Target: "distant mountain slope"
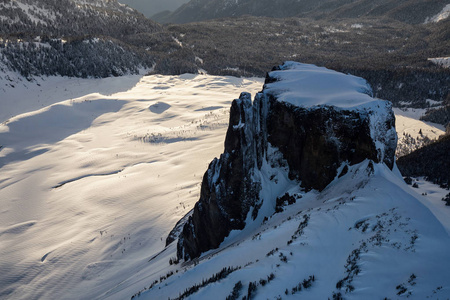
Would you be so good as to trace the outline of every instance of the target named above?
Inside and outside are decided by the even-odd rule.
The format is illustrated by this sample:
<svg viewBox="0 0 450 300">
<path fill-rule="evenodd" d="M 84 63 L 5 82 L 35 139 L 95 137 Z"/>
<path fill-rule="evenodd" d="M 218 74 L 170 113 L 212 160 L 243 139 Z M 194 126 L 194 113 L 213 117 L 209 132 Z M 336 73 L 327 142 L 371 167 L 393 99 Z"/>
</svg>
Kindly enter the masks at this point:
<svg viewBox="0 0 450 300">
<path fill-rule="evenodd" d="M 446 126 L 450 126 L 450 95 L 449 93 L 446 99 L 442 104 L 444 104 L 443 105 L 437 108 L 433 108 L 427 111 L 427 113 L 421 118 L 422 120 L 441 124 Z"/>
<path fill-rule="evenodd" d="M 430 57 L 446 56 L 450 47 L 450 20 L 444 20 L 438 23 L 413 25 L 391 20 L 365 19 L 350 19 L 329 21 L 298 18 L 290 18 L 282 19 L 263 17 L 243 16 L 239 17 L 185 24 L 172 24 L 165 27 L 179 43 L 167 56 L 169 63 L 162 70 L 170 73 L 187 69 L 178 67 L 174 62 L 183 61 L 193 69 L 202 69 L 211 74 L 241 76 L 264 76 L 267 70 L 283 61 L 290 60 L 315 64 L 361 77 L 369 81 L 377 97 L 388 99 L 398 106 L 401 101 L 412 103 L 414 107 L 428 107 L 425 99 L 442 100 L 446 99 L 450 85 L 450 69 L 438 66 L 429 61 Z M 162 65 L 157 65 L 158 72 Z"/>
<path fill-rule="evenodd" d="M 305 0 L 301 1 L 293 0 L 201 0 L 192 0 L 172 13 L 161 13 L 153 17 L 156 21 L 168 23 L 185 23 L 225 17 L 233 17 L 247 15 L 283 18 L 288 17 L 310 17 L 323 19 L 326 18 L 358 18 L 363 16 L 372 17 L 387 17 L 413 24 L 422 23 L 436 15 L 450 2 L 446 0 L 379 0 L 375 1 L 371 0 Z"/>
<path fill-rule="evenodd" d="M 21 37 L 41 35 L 52 36 L 83 35 L 89 34 L 94 35 L 105 35 L 119 38 L 125 35 L 133 34 L 141 32 L 160 31 L 161 26 L 152 21 L 147 19 L 141 14 L 125 5 L 121 4 L 116 0 L 61 0 L 57 1 L 51 0 L 7 0 L 0 3 L 0 34 L 5 36 L 12 35 L 17 35 Z"/>
<path fill-rule="evenodd" d="M 415 177 L 424 176 L 428 180 L 446 187 L 450 186 L 450 140 L 450 135 L 448 135 L 436 142 L 413 152 L 410 154 L 399 158 L 397 162 L 398 167 L 403 175 Z"/>
<path fill-rule="evenodd" d="M 135 10 L 114 0 L 63 0 L 59 1 L 49 0 L 20 0 L 14 1 L 8 0 L 0 3 L 0 54 L 2 59 L 0 69 L 10 71 L 14 71 L 30 80 L 32 76 L 53 75 L 84 77 L 97 77 L 118 76 L 129 73 L 138 73 L 141 68 L 149 69 L 154 63 L 155 58 L 144 50 L 136 40 L 135 36 L 142 34 L 151 34 L 164 31 L 160 25 L 146 18 Z"/>
<path fill-rule="evenodd" d="M 22 76 L 30 80 L 35 76 L 57 76 L 55 75 L 74 77 L 99 77 L 120 76 L 126 74 L 138 74 L 141 69 L 151 68 L 153 62 L 152 57 L 147 54 L 140 49 L 126 44 L 116 39 L 106 38 L 75 37 L 67 41 L 63 39 L 36 39 L 32 41 L 20 41 L 16 40 L 8 41 L 3 49 L 0 48 L 0 55 L 4 58 L 0 63 L 0 80 L 4 75 L 7 70 L 18 72 Z"/>
<path fill-rule="evenodd" d="M 422 23 L 442 11 L 446 4 L 450 3 L 448 0 L 365 0 L 360 0 L 358 1 L 345 1 L 347 4 L 340 6 L 336 5 L 336 9 L 330 12 L 329 17 L 336 18 L 354 18 L 363 16 L 374 17 L 388 17 L 400 21 L 412 24 Z M 341 3 L 344 1 L 335 0 L 330 3 Z M 322 13 L 321 17 L 326 17 Z"/>
</svg>

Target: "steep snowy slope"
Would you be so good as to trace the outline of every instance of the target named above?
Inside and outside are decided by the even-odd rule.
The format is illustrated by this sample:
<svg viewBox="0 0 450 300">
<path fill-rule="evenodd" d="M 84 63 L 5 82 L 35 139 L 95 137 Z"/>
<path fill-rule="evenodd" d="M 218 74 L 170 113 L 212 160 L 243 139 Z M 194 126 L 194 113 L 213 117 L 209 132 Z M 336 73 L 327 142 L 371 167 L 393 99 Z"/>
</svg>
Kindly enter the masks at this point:
<svg viewBox="0 0 450 300">
<path fill-rule="evenodd" d="M 262 191 L 269 188 L 272 181 L 276 182 L 278 178 L 269 170 L 262 171 L 267 166 L 285 168 L 290 179 L 298 181 L 298 185 L 307 190 L 313 189 L 321 191 L 341 172 L 345 172 L 348 166 L 360 163 L 366 158 L 376 162 L 382 162 L 392 169 L 395 161 L 394 156 L 397 139 L 394 126 L 395 119 L 389 102 L 370 97 L 370 88 L 364 79 L 320 67 L 292 62 L 286 62 L 267 74 L 263 90 L 255 96 L 253 104 L 249 95 L 244 93 L 232 103 L 230 111 L 230 120 L 225 141 L 225 149 L 218 159 L 213 160 L 203 178 L 200 198 L 194 209 L 193 214 L 184 226 L 178 242 L 178 257 L 187 260 L 197 258 L 201 253 L 218 247 L 231 230 L 242 229 L 248 224 L 248 213 L 254 221 L 267 216 L 267 211 L 261 215 L 262 208 L 276 202 L 284 193 L 274 193 L 269 197 L 261 196 Z M 264 181 L 265 177 L 271 178 L 269 182 Z"/>
<path fill-rule="evenodd" d="M 240 298 L 248 293 L 250 282 L 256 283 L 253 299 L 295 299 L 299 297 L 310 299 L 382 299 L 394 299 L 406 297 L 413 299 L 447 299 L 450 295 L 448 279 L 450 263 L 446 257 L 450 244 L 449 233 L 429 210 L 419 202 L 419 195 L 413 192 L 400 177 L 381 164 L 370 166 L 370 162 L 366 161 L 351 168 L 347 174 L 335 180 L 321 193 L 313 192 L 305 193 L 299 192 L 294 184 L 282 187 L 297 199 L 296 203 L 285 208 L 284 212 L 275 214 L 268 220 L 250 229 L 233 233 L 224 242 L 220 249 L 207 253 L 194 263 L 170 266 L 167 261 L 174 249 L 170 247 L 161 259 L 150 262 L 156 266 L 166 261 L 165 269 L 147 279 L 149 286 L 154 281 L 159 282 L 140 295 L 137 299 L 177 298 L 187 290 L 192 292 L 191 299 L 223 299 L 231 294 L 237 282 L 241 282 Z M 197 289 L 191 287 L 200 284 L 228 266 L 232 271 L 229 275 Z M 160 276 L 174 273 L 169 278 L 161 281 Z"/>
</svg>

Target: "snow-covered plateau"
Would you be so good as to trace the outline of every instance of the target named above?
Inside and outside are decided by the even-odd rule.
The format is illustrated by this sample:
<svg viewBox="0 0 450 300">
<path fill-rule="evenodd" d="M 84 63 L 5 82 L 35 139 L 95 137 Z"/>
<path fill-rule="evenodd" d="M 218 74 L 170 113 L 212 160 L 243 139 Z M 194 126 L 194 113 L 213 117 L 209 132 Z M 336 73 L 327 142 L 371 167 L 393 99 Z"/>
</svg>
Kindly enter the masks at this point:
<svg viewBox="0 0 450 300">
<path fill-rule="evenodd" d="M 260 175 L 270 188 L 262 191 L 274 195 L 286 192 L 296 199 L 295 203 L 282 208 L 268 218 L 257 223 L 250 220 L 244 230 L 231 232 L 218 249 L 211 250 L 193 261 L 177 261 L 176 241 L 165 248 L 165 239 L 178 221 L 191 210 L 199 198 L 201 181 L 210 161 L 223 152 L 231 101 L 244 91 L 254 94 L 261 90 L 264 79 L 185 74 L 180 76 L 138 75 L 101 79 L 81 79 L 48 77 L 31 82 L 2 78 L 0 92 L 0 238 L 0 299 L 168 299 L 180 298 L 201 299 L 235 299 L 245 297 L 255 299 L 322 299 L 342 297 L 346 299 L 450 299 L 450 261 L 447 256 L 450 245 L 450 210 L 440 199 L 448 192 L 419 179 L 419 190 L 406 185 L 395 166 L 393 172 L 383 164 L 375 164 L 367 160 L 348 168 L 346 174 L 334 180 L 322 192 L 301 190 L 297 182 L 290 180 L 285 169 L 263 166 L 275 176 L 270 178 Z M 413 116 L 402 114 L 402 130 L 408 127 L 422 128 L 421 135 L 431 131 L 437 136 L 444 131 L 432 124 L 425 124 Z M 262 209 L 273 210 L 270 202 Z"/>
</svg>

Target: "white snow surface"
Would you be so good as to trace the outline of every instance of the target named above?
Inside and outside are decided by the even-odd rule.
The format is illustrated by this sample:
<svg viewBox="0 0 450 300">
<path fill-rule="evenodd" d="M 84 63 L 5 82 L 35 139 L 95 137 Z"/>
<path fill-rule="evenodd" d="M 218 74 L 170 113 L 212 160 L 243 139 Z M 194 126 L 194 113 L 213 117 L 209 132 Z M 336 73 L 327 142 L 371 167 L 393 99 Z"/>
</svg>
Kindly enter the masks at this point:
<svg viewBox="0 0 450 300">
<path fill-rule="evenodd" d="M 430 122 L 421 121 L 419 119 L 423 114 L 416 112 L 417 109 L 405 109 L 393 108 L 396 118 L 396 130 L 399 137 L 405 133 L 409 134 L 414 137 L 419 137 L 419 131 L 422 131 L 423 135 L 431 139 L 437 139 L 441 135 L 445 134 L 445 128 L 443 125 Z M 422 111 L 421 109 L 418 110 Z"/>
<path fill-rule="evenodd" d="M 249 282 L 258 282 L 273 273 L 276 277 L 264 286 L 258 283 L 255 299 L 288 298 L 325 299 L 340 291 L 346 299 L 398 299 L 409 295 L 409 299 L 448 299 L 450 295 L 448 250 L 450 246 L 449 227 L 449 208 L 437 200 L 444 191 L 437 192 L 427 198 L 419 193 L 427 190 L 429 195 L 438 188 L 419 183 L 419 192 L 404 183 L 397 170 L 391 171 L 385 166 L 375 164 L 373 173 L 368 171 L 369 161 L 351 167 L 347 174 L 333 181 L 322 193 L 301 191 L 298 182 L 290 181 L 284 168 L 264 164 L 259 176 L 265 184 L 260 195 L 264 200 L 257 219 L 251 222 L 250 213 L 245 230 L 231 232 L 219 249 L 211 250 L 194 263 L 169 264 L 169 259 L 176 257 L 176 241 L 164 249 L 165 239 L 177 221 L 192 209 L 199 196 L 200 182 L 209 162 L 222 152 L 231 101 L 243 91 L 257 92 L 264 80 L 185 74 L 178 76 L 130 76 L 102 79 L 44 78 L 34 82 L 13 81 L 1 79 L 0 113 L 2 118 L 0 128 L 0 299 L 127 299 L 142 290 L 139 299 L 164 299 L 177 297 L 187 289 L 227 267 L 241 267 L 225 278 L 201 288 L 189 299 L 225 299 L 238 281 L 242 281 L 241 297 L 246 295 Z M 287 192 L 298 197 L 296 204 L 287 206 L 284 212 L 275 214 L 275 198 Z M 357 266 L 359 273 L 352 277 L 353 291 L 337 290 L 335 283 L 349 275 L 347 266 Z M 292 295 L 292 288 L 314 274 L 315 280 L 310 287 Z M 406 287 L 406 292 L 398 297 L 399 285 Z M 269 155 L 276 155 L 276 149 L 269 149 Z M 359 252 L 358 257 L 352 261 L 354 251 Z"/>
<path fill-rule="evenodd" d="M 7 71 L 0 73 L 0 123 L 4 122 L 13 117 L 28 112 L 32 112 L 62 101 L 76 99 L 89 94 L 96 93 L 109 96 L 118 92 L 132 89 L 141 79 L 143 75 L 134 75 L 104 79 L 96 79 L 92 78 L 88 79 L 61 77 L 54 76 L 50 77 L 34 77 L 32 83 L 14 72 Z"/>
<path fill-rule="evenodd" d="M 362 78 L 337 72 L 326 68 L 313 65 L 294 62 L 285 62 L 283 70 L 270 72 L 270 76 L 278 79 L 278 81 L 267 84 L 265 92 L 269 94 L 273 94 L 277 96 L 278 101 L 283 101 L 299 107 L 309 108 L 316 106 L 331 106 L 348 110 L 363 110 L 372 109 L 384 101 L 379 100 L 371 97 L 371 89 L 367 82 Z"/>
<path fill-rule="evenodd" d="M 0 127 L 0 299 L 93 299 L 102 295 L 144 267 L 151 256 L 164 248 L 166 237 L 176 222 L 190 210 L 199 197 L 199 185 L 209 162 L 222 152 L 231 101 L 243 90 L 255 92 L 261 88 L 263 79 L 245 79 L 184 74 L 180 76 L 129 76 L 96 80 L 89 79 L 47 78 L 33 82 L 21 82 L 0 92 L 0 111 L 5 121 Z M 138 286 L 128 291 L 127 298 L 142 286 Z"/>
<path fill-rule="evenodd" d="M 445 202 L 441 201 L 450 191 L 442 188 L 438 185 L 425 180 L 422 176 L 418 178 L 413 178 L 413 182 L 417 183 L 417 188 L 410 187 L 411 189 L 422 196 L 418 198 L 422 203 L 430 209 L 430 210 L 443 225 L 447 231 L 450 236 L 450 208 L 444 206 Z"/>
</svg>

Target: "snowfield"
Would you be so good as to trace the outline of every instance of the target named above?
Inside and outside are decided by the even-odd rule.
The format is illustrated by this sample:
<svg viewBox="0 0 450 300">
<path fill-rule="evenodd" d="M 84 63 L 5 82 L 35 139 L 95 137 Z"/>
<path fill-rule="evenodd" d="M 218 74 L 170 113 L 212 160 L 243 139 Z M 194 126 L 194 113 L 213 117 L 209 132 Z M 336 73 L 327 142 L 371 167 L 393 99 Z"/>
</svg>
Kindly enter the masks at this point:
<svg viewBox="0 0 450 300">
<path fill-rule="evenodd" d="M 335 180 L 322 193 L 301 191 L 297 183 L 289 180 L 284 169 L 271 169 L 277 180 L 267 184 L 264 197 L 287 192 L 296 197 L 298 201 L 268 219 L 252 222 L 242 231 L 232 232 L 219 249 L 212 250 L 193 262 L 168 263 L 176 257 L 176 241 L 165 249 L 165 239 L 178 220 L 191 210 L 199 197 L 200 183 L 210 161 L 222 152 L 231 101 L 244 91 L 254 93 L 261 90 L 264 80 L 186 74 L 178 76 L 130 76 L 102 79 L 45 78 L 32 82 L 0 80 L 0 191 L 0 299 L 131 299 L 173 299 L 190 290 L 196 292 L 185 296 L 194 299 L 225 299 L 235 289 L 241 298 L 248 293 L 249 286 L 255 286 L 254 299 L 298 298 L 325 299 L 341 294 L 345 299 L 398 299 L 448 299 L 450 295 L 448 250 L 450 246 L 450 208 L 438 199 L 447 192 L 420 180 L 418 190 L 406 185 L 399 174 L 385 167 L 366 161 L 352 167 L 347 174 Z M 413 126 L 438 134 L 410 116 L 403 116 L 404 127 Z M 265 200 L 263 210 L 272 212 L 275 204 Z"/>
<path fill-rule="evenodd" d="M 200 182 L 209 162 L 222 152 L 230 102 L 244 90 L 256 92 L 262 87 L 262 79 L 244 79 L 186 74 L 181 76 L 131 76 L 93 80 L 50 78 L 38 82 L 41 86 L 26 82 L 20 86 L 4 91 L 0 103 L 0 111 L 5 121 L 0 128 L 0 298 L 17 299 L 81 299 L 92 299 L 101 295 L 144 267 L 151 256 L 164 248 L 165 238 L 176 222 L 190 210 L 198 199 Z M 130 296 L 142 286 L 127 292 Z"/>
</svg>

